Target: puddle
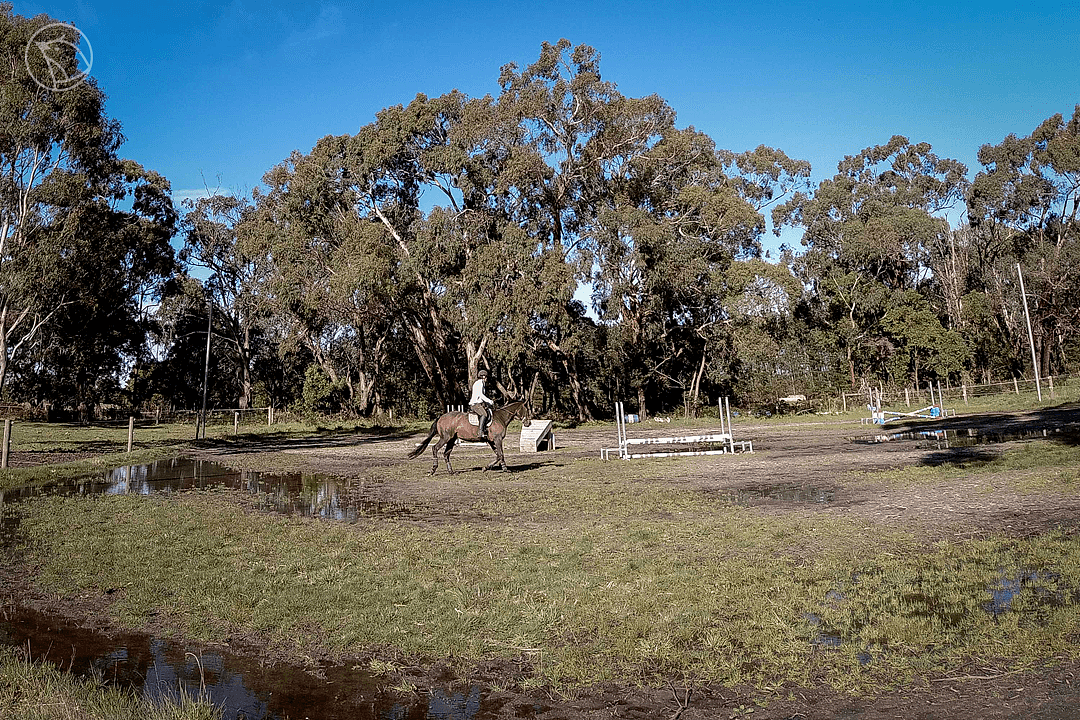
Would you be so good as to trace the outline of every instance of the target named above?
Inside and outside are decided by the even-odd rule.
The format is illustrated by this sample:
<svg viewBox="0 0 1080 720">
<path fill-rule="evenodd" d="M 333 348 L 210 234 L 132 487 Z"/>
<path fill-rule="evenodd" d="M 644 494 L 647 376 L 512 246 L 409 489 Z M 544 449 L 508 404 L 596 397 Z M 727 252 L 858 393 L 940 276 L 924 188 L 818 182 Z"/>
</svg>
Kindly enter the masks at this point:
<svg viewBox="0 0 1080 720">
<path fill-rule="evenodd" d="M 1020 431 L 990 431 L 971 428 L 960 430 L 941 430 L 909 431 L 848 438 L 854 443 L 870 445 L 897 442 L 915 442 L 917 446 L 938 449 L 961 448 L 1025 440 L 1052 439 L 1061 433 L 1061 428 L 1043 428 Z"/>
<path fill-rule="evenodd" d="M 492 716 L 492 708 L 484 708 L 484 693 L 478 686 L 462 686 L 453 692 L 437 688 L 403 696 L 379 691 L 379 682 L 362 667 L 327 666 L 318 669 L 318 677 L 300 667 L 279 664 L 271 666 L 230 651 L 226 643 L 195 656 L 174 640 L 137 633 L 105 634 L 30 610 L 9 606 L 0 608 L 0 643 L 28 648 L 36 661 L 48 660 L 65 670 L 84 676 L 97 676 L 147 697 L 175 696 L 180 687 L 193 696 L 204 686 L 212 702 L 223 709 L 225 720 L 282 720 L 298 718 L 408 720 L 415 718 L 476 719 Z M 13 504 L 46 495 L 150 494 L 224 488 L 250 493 L 264 510 L 346 522 L 370 516 L 391 517 L 412 516 L 417 506 L 373 500 L 370 495 L 382 483 L 378 480 L 345 480 L 317 474 L 237 471 L 209 461 L 174 459 L 137 466 L 120 467 L 96 477 L 43 487 L 0 491 L 0 542 L 7 544 L 18 534 L 18 513 L 10 511 Z"/>
<path fill-rule="evenodd" d="M 1080 591 L 1064 586 L 1060 575 L 1056 573 L 1023 571 L 1014 573 L 1002 573 L 1000 580 L 988 589 L 991 599 L 983 604 L 983 609 L 995 617 L 1010 611 L 1017 611 L 1016 605 L 1023 605 L 1022 611 L 1026 613 L 1037 613 L 1040 609 L 1061 607 L 1080 602 Z"/>
<path fill-rule="evenodd" d="M 782 484 L 758 484 L 744 486 L 727 492 L 726 497 L 732 503 L 743 506 L 750 506 L 766 504 L 776 502 L 826 504 L 834 502 L 835 498 L 835 491 L 832 487 L 810 486 L 792 483 Z"/>
<path fill-rule="evenodd" d="M 185 459 L 160 460 L 146 465 L 120 467 L 110 471 L 102 477 L 92 478 L 39 488 L 26 488 L 0 493 L 0 507 L 5 501 L 18 500 L 45 494 L 89 495 L 100 494 L 136 494 L 145 495 L 214 488 L 226 488 L 246 492 L 256 497 L 260 508 L 270 511 L 340 521 L 354 521 L 362 517 L 407 517 L 413 514 L 416 506 L 371 499 L 370 490 L 381 483 L 376 480 L 346 480 L 313 473 L 269 473 L 254 471 L 238 471 L 210 461 Z"/>
<path fill-rule="evenodd" d="M 204 651 L 197 655 L 175 642 L 137 633 L 107 635 L 52 618 L 32 610 L 8 608 L 0 618 L 0 642 L 29 649 L 35 661 L 49 661 L 66 671 L 82 676 L 96 675 L 113 684 L 129 689 L 148 699 L 175 697 L 181 690 L 195 696 L 203 686 L 211 702 L 223 710 L 224 720 L 282 720 L 300 718 L 343 720 L 438 718 L 472 720 L 482 717 L 483 693 L 476 685 L 453 693 L 434 688 L 428 695 L 410 696 L 409 703 L 379 691 L 377 679 L 363 670 L 345 666 L 328 666 L 319 669 L 319 677 L 298 668 L 279 664 L 268 666 L 225 650 Z"/>
</svg>

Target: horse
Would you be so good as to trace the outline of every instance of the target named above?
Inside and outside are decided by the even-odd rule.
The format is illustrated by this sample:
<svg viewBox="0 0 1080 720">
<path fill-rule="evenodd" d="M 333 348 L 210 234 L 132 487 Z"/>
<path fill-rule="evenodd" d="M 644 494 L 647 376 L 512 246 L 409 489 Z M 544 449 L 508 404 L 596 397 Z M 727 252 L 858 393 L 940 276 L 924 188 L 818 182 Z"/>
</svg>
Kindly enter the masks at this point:
<svg viewBox="0 0 1080 720">
<path fill-rule="evenodd" d="M 434 475 L 438 468 L 438 452 L 442 447 L 448 473 L 455 474 L 450 462 L 450 454 L 458 440 L 473 441 L 479 440 L 479 428 L 470 423 L 466 412 L 456 411 L 445 413 L 432 423 L 430 433 L 419 446 L 408 454 L 409 459 L 418 457 L 437 434 L 440 438 L 432 447 L 433 465 L 429 474 Z M 527 401 L 515 401 L 495 410 L 487 429 L 487 442 L 496 455 L 496 459 L 482 470 L 486 471 L 499 465 L 504 473 L 508 471 L 504 458 L 503 441 L 509 424 L 515 419 L 520 419 L 526 428 L 531 424 L 531 409 Z"/>
</svg>

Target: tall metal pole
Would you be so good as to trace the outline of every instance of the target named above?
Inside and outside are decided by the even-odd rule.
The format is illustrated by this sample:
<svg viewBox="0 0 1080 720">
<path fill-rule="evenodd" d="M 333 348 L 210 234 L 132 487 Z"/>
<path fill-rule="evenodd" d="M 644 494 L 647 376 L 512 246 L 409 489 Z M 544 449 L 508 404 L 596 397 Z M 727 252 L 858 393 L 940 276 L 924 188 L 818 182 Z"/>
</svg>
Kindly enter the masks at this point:
<svg viewBox="0 0 1080 720">
<path fill-rule="evenodd" d="M 1034 343 L 1026 294 L 1020 263 L 1016 265 L 1018 274 L 1023 302 L 1031 352 L 1036 385 L 1039 401 L 1042 402 L 1040 375 Z"/>
<path fill-rule="evenodd" d="M 205 439 L 205 430 L 207 403 L 208 372 L 210 357 L 212 329 L 212 319 L 213 299 L 211 293 L 209 297 L 208 326 L 204 371 L 204 377 L 202 399 L 202 407 L 200 415 L 201 435 Z M 196 439 L 199 439 L 199 432 L 197 432 Z"/>
</svg>

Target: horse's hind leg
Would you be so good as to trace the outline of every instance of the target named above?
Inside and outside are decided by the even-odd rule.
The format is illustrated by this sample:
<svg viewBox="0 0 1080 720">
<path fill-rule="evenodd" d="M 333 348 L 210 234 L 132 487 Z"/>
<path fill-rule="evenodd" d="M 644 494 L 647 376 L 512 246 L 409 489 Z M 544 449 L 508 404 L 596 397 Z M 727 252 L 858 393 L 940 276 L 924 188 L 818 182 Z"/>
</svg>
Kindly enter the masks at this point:
<svg viewBox="0 0 1080 720">
<path fill-rule="evenodd" d="M 434 475 L 438 468 L 438 456 L 439 450 L 445 443 L 444 439 L 440 436 L 439 440 L 432 445 L 433 465 L 429 475 Z"/>
<path fill-rule="evenodd" d="M 446 466 L 449 473 L 454 474 L 450 461 L 450 455 L 455 445 L 457 437 L 455 436 L 450 439 L 446 444 L 443 452 Z"/>
</svg>

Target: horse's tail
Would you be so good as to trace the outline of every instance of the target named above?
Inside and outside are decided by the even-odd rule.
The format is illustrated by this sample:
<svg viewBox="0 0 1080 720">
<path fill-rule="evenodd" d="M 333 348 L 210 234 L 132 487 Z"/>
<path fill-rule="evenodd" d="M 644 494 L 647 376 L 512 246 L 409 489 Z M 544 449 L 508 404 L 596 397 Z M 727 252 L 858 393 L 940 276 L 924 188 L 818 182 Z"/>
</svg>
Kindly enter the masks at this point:
<svg viewBox="0 0 1080 720">
<path fill-rule="evenodd" d="M 408 454 L 408 458 L 413 459 L 419 456 L 426 448 L 430 442 L 438 433 L 438 419 L 432 423 L 430 434 L 423 440 L 423 442 Z"/>
</svg>

